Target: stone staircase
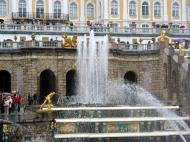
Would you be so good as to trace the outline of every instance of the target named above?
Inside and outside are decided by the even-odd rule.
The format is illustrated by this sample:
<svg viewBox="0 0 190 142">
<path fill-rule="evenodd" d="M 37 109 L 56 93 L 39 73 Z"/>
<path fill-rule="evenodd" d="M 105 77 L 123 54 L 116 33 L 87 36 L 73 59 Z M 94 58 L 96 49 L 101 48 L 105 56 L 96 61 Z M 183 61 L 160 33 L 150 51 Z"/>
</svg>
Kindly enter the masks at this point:
<svg viewBox="0 0 190 142">
<path fill-rule="evenodd" d="M 185 136 L 186 140 L 190 142 L 190 131 L 187 131 L 180 127 L 180 131 L 175 131 L 172 127 L 169 121 L 179 121 L 184 120 L 189 126 L 189 117 L 183 116 L 178 106 L 166 106 L 161 108 L 157 107 L 141 107 L 119 106 L 89 106 L 81 107 L 53 108 L 54 117 L 56 115 L 57 131 L 54 137 L 56 142 L 99 142 L 97 141 L 104 142 L 164 142 L 183 142 L 178 134 Z M 169 109 L 178 115 L 175 117 L 169 117 L 161 116 L 157 111 L 157 109 Z"/>
</svg>

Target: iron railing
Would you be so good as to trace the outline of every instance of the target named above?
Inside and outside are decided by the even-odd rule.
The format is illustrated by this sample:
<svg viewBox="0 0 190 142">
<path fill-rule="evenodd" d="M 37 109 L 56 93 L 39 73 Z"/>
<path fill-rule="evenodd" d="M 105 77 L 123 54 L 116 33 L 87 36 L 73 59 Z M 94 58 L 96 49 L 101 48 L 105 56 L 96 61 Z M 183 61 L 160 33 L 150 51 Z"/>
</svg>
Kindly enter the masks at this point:
<svg viewBox="0 0 190 142">
<path fill-rule="evenodd" d="M 36 13 L 24 12 L 13 12 L 12 14 L 12 18 L 13 20 L 20 19 L 24 19 L 31 20 L 35 19 L 36 20 L 40 19 L 45 20 L 63 20 L 68 21 L 69 19 L 69 18 L 68 14 L 60 13 L 40 13 L 34 12 Z"/>
</svg>

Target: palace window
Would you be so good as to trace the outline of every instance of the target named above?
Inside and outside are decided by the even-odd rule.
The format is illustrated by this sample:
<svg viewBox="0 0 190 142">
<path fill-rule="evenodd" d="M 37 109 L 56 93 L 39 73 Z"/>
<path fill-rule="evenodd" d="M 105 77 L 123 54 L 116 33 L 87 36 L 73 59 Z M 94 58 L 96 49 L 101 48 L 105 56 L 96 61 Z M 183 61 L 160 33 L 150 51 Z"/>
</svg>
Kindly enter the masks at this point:
<svg viewBox="0 0 190 142">
<path fill-rule="evenodd" d="M 4 0 L 0 0 L 0 16 L 6 16 L 7 12 L 7 6 L 5 1 Z"/>
<path fill-rule="evenodd" d="M 129 15 L 132 16 L 136 16 L 136 3 L 133 1 L 132 0 L 129 4 Z"/>
<path fill-rule="evenodd" d="M 149 25 L 147 24 L 143 24 L 142 27 L 142 31 L 144 32 L 148 32 L 149 30 Z"/>
<path fill-rule="evenodd" d="M 94 18 L 94 5 L 90 3 L 87 5 L 87 18 Z"/>
<path fill-rule="evenodd" d="M 36 10 L 36 18 L 43 18 L 44 16 L 44 4 L 43 0 L 39 0 L 37 1 Z"/>
<path fill-rule="evenodd" d="M 54 4 L 54 18 L 61 18 L 61 3 L 58 1 L 57 0 Z"/>
<path fill-rule="evenodd" d="M 119 31 L 119 27 L 117 23 L 113 23 L 111 24 L 112 32 L 118 32 Z"/>
<path fill-rule="evenodd" d="M 179 15 L 179 4 L 176 2 L 175 2 L 172 7 L 172 16 L 174 17 L 178 17 Z"/>
<path fill-rule="evenodd" d="M 161 4 L 158 2 L 157 1 L 154 5 L 154 16 L 156 17 L 160 17 L 161 15 Z"/>
<path fill-rule="evenodd" d="M 72 18 L 76 18 L 77 16 L 77 4 L 73 2 L 73 3 L 70 4 L 70 17 Z"/>
<path fill-rule="evenodd" d="M 142 7 L 142 16 L 149 16 L 149 4 L 147 2 L 143 2 Z"/>
<path fill-rule="evenodd" d="M 117 16 L 118 14 L 118 2 L 115 0 L 113 0 L 111 3 L 111 15 L 113 16 Z"/>
<path fill-rule="evenodd" d="M 26 1 L 24 0 L 20 0 L 19 3 L 19 17 L 26 17 Z"/>
</svg>

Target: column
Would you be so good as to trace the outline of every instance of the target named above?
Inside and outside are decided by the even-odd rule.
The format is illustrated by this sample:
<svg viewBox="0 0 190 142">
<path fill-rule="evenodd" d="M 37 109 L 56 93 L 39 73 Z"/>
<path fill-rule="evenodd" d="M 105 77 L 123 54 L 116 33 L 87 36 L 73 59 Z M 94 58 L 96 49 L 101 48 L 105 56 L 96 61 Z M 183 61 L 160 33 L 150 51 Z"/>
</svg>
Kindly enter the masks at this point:
<svg viewBox="0 0 190 142">
<path fill-rule="evenodd" d="M 53 0 L 49 0 L 49 6 L 48 4 L 49 8 L 49 13 L 53 13 Z"/>
<path fill-rule="evenodd" d="M 99 2 L 100 1 L 96 0 L 95 8 L 95 12 L 96 20 L 98 23 L 100 20 L 100 15 L 101 9 L 99 3 Z"/>
<path fill-rule="evenodd" d="M 69 4 L 68 6 L 68 0 L 64 0 L 63 5 L 63 11 L 64 9 L 63 13 L 65 14 L 68 14 L 68 8 Z"/>
<path fill-rule="evenodd" d="M 85 18 L 84 11 L 85 11 L 84 0 L 80 0 L 80 21 L 81 25 L 86 24 L 85 22 Z"/>
<path fill-rule="evenodd" d="M 105 25 L 109 19 L 108 16 L 108 0 L 104 0 L 103 3 L 104 1 L 103 6 L 104 15 L 103 18 Z"/>
<path fill-rule="evenodd" d="M 187 1 L 186 0 L 182 0 L 181 14 L 182 18 L 181 16 L 182 22 L 185 26 L 187 22 L 187 11 L 188 13 L 187 9 L 188 5 L 187 7 Z"/>
<path fill-rule="evenodd" d="M 168 22 L 168 7 L 167 0 L 164 0 L 164 5 L 163 3 L 164 11 L 164 22 Z"/>
<path fill-rule="evenodd" d="M 13 0 L 15 1 L 12 1 L 12 12 L 18 12 L 17 9 L 17 0 Z M 11 0 L 10 1 L 11 3 Z"/>
<path fill-rule="evenodd" d="M 124 20 L 123 25 L 124 27 L 127 26 L 127 19 L 128 9 L 127 0 L 123 0 L 123 22 Z"/>
<path fill-rule="evenodd" d="M 27 2 L 27 12 L 32 13 L 32 2 L 33 1 L 29 0 Z"/>
</svg>

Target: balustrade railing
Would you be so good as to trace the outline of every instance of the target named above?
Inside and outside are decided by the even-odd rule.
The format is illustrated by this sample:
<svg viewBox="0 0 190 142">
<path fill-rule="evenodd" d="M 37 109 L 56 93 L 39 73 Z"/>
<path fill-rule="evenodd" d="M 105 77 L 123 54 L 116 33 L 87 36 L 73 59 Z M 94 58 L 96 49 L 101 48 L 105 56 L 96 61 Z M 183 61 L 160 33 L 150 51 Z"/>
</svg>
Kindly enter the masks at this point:
<svg viewBox="0 0 190 142">
<path fill-rule="evenodd" d="M 103 33 L 122 34 L 143 34 L 141 35 L 148 34 L 160 34 L 160 33 L 162 29 L 160 28 L 109 28 L 105 26 L 94 27 L 84 26 L 68 26 L 60 24 L 54 25 L 50 25 L 32 24 L 0 24 L 0 31 L 20 31 L 39 32 L 61 32 L 82 33 L 87 33 L 91 31 L 89 30 L 94 30 L 95 33 Z M 190 29 L 179 29 L 176 28 L 172 29 L 164 29 L 170 34 L 190 34 Z"/>
<path fill-rule="evenodd" d="M 127 43 L 123 44 L 123 43 L 121 44 L 113 44 L 111 45 L 111 49 L 114 49 L 124 51 L 146 51 L 157 50 L 159 49 L 159 45 L 158 43 L 152 44 L 125 44 Z"/>
<path fill-rule="evenodd" d="M 55 41 L 32 41 L 18 42 L 8 41 L 0 42 L 0 49 L 12 49 L 29 48 L 63 48 L 63 41 L 57 41 L 53 40 Z M 159 49 L 159 45 L 157 43 L 153 44 L 122 44 L 110 43 L 110 48 L 116 51 L 148 51 L 155 50 Z"/>
</svg>

